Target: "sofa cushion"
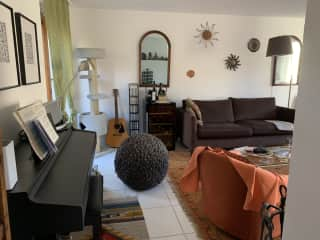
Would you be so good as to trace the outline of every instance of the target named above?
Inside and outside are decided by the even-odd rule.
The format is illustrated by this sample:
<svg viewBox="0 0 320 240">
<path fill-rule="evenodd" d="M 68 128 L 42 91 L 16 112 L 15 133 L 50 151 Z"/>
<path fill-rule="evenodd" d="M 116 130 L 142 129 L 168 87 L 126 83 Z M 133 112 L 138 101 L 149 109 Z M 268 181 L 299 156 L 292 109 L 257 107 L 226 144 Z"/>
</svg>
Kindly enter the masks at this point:
<svg viewBox="0 0 320 240">
<path fill-rule="evenodd" d="M 205 139 L 216 138 L 225 138 L 244 137 L 248 137 L 252 136 L 253 133 L 251 128 L 246 126 L 239 125 L 234 123 L 205 123 L 203 126 L 199 126 L 198 131 L 198 137 L 201 138 Z"/>
<path fill-rule="evenodd" d="M 201 101 L 197 100 L 193 101 L 199 106 L 202 114 L 202 118 L 203 122 L 212 123 L 234 122 L 234 118 L 233 114 L 232 103 L 230 99 L 226 100 L 206 101 Z"/>
<path fill-rule="evenodd" d="M 263 120 L 240 120 L 242 121 L 237 121 L 236 123 L 242 126 L 244 126 L 252 128 L 253 132 L 253 135 L 257 136 L 278 135 L 291 135 L 292 133 L 292 131 L 279 131 L 273 123 L 267 122 Z"/>
<path fill-rule="evenodd" d="M 276 119 L 276 110 L 275 99 L 273 98 L 256 98 L 250 99 L 246 98 L 242 99 L 232 98 L 232 102 L 235 120 L 272 120 Z"/>
</svg>

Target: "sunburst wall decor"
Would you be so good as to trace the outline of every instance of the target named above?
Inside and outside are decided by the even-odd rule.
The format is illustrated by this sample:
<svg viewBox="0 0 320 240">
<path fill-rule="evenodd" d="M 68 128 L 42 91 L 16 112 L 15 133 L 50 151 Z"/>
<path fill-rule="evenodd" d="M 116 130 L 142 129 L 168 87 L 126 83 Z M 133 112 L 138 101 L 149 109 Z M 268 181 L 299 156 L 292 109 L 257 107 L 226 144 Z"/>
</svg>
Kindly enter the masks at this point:
<svg viewBox="0 0 320 240">
<path fill-rule="evenodd" d="M 226 58 L 228 59 L 225 59 L 226 68 L 230 70 L 236 71 L 241 65 L 240 62 L 240 57 L 236 55 L 232 54 L 229 54 L 231 55 Z"/>
<path fill-rule="evenodd" d="M 214 46 L 214 41 L 218 41 L 218 37 L 217 39 L 216 36 L 219 32 L 215 32 L 214 30 L 216 25 L 212 23 L 211 27 L 207 21 L 206 24 L 202 24 L 199 26 L 201 27 L 196 29 L 198 33 L 196 36 L 193 36 L 197 39 L 199 39 L 199 44 L 204 44 L 206 48 L 207 48 L 209 44 L 212 46 Z"/>
</svg>

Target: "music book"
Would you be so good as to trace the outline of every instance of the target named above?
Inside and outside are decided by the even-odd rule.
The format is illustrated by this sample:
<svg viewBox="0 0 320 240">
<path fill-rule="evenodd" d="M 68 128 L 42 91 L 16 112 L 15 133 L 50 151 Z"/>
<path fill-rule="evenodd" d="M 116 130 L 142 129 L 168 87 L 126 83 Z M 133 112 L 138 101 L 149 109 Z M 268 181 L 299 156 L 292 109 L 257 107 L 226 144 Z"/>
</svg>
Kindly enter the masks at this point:
<svg viewBox="0 0 320 240">
<path fill-rule="evenodd" d="M 29 140 L 31 146 L 39 159 L 42 160 L 48 155 L 50 149 L 52 150 L 43 139 L 41 136 L 40 130 L 35 125 L 36 121 L 40 127 L 43 131 L 42 134 L 46 133 L 45 134 L 47 140 L 48 138 L 54 145 L 58 141 L 59 137 L 51 123 L 47 115 L 46 109 L 42 103 L 39 101 L 25 107 L 21 108 L 14 112 L 14 115 L 19 124 L 25 132 Z"/>
<path fill-rule="evenodd" d="M 51 139 L 47 132 L 39 120 L 34 120 L 33 123 L 37 131 L 39 136 L 47 148 L 47 149 L 49 152 L 50 153 L 56 153 L 58 150 L 57 146 L 55 144 Z"/>
</svg>

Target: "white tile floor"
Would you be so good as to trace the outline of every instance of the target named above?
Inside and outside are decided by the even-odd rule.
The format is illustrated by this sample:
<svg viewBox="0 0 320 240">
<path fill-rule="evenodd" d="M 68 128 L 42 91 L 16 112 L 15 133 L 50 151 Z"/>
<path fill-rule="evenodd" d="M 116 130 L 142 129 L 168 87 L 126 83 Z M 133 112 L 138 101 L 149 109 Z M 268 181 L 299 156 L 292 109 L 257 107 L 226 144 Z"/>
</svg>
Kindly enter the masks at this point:
<svg viewBox="0 0 320 240">
<path fill-rule="evenodd" d="M 114 169 L 114 162 L 115 152 L 94 159 L 94 165 L 98 166 L 99 171 L 104 175 L 104 179 L 105 197 L 112 198 L 119 196 L 137 196 L 140 204 L 143 210 L 150 239 L 155 240 L 195 240 L 199 239 L 195 233 L 195 231 L 191 223 L 185 214 L 166 179 L 162 184 L 150 190 L 142 192 L 136 192 L 130 189 L 125 185 L 121 181 L 117 176 Z"/>
</svg>

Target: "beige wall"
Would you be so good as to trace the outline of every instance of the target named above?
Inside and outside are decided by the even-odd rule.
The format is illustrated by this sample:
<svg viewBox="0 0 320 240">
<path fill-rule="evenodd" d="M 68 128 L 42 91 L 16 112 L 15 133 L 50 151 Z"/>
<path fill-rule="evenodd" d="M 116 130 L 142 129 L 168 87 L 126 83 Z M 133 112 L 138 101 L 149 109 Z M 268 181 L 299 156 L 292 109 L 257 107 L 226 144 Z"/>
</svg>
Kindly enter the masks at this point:
<svg viewBox="0 0 320 240">
<path fill-rule="evenodd" d="M 111 89 L 115 87 L 120 89 L 122 113 L 127 117 L 128 107 L 128 82 L 138 82 L 138 45 L 140 37 L 149 30 L 160 30 L 167 34 L 172 44 L 172 51 L 171 86 L 168 91 L 169 97 L 180 105 L 182 99 L 188 97 L 206 99 L 213 99 L 231 97 L 253 97 L 276 96 L 278 104 L 287 106 L 288 87 L 271 88 L 271 58 L 265 58 L 268 39 L 273 36 L 287 34 L 292 34 L 302 38 L 305 19 L 301 18 L 250 17 L 217 15 L 193 14 L 174 13 L 104 10 L 71 8 L 71 21 L 72 35 L 74 47 L 101 47 L 106 49 L 107 58 L 99 62 L 99 68 L 102 78 L 99 84 L 102 92 L 111 95 Z M 207 21 L 216 24 L 216 31 L 220 32 L 218 36 L 219 40 L 214 47 L 206 48 L 198 44 L 194 37 L 197 33 L 196 28 Z M 89 102 L 86 98 L 88 91 L 87 82 L 84 79 L 78 88 L 77 104 L 80 111 L 89 111 Z M 230 53 L 239 54 L 242 66 L 236 72 L 225 70 L 224 60 Z M 247 48 L 247 41 L 254 36 L 261 40 L 261 51 L 252 54 Z M 114 116 L 112 99 L 101 101 L 101 110 L 106 112 L 109 117 Z M 196 73 L 195 79 L 187 79 L 186 72 L 190 69 L 194 69 Z"/>
<path fill-rule="evenodd" d="M 38 0 L 17 0 L 1 0 L 6 4 L 12 7 L 15 12 L 19 12 L 31 19 L 37 23 L 38 32 L 39 52 L 40 63 L 41 71 L 41 75 L 42 83 L 40 84 L 25 86 L 20 87 L 3 91 L 0 91 L 0 128 L 3 130 L 4 138 L 12 139 L 16 138 L 18 130 L 18 126 L 15 120 L 12 115 L 12 111 L 18 106 L 23 106 L 31 103 L 36 100 L 40 100 L 45 101 L 47 97 L 46 94 L 46 90 L 44 80 L 44 67 L 41 30 L 40 9 Z M 0 74 L 1 75 L 0 79 L 7 77 Z"/>
<path fill-rule="evenodd" d="M 320 5 L 320 0 L 309 0 L 309 3 L 306 20 L 303 61 L 301 72 L 301 78 L 297 109 L 295 129 L 293 145 L 293 158 L 290 164 L 290 173 L 288 199 L 286 213 L 286 223 L 284 235 L 284 240 L 315 240 L 319 239 L 320 215 L 320 189 L 319 185 L 320 181 L 320 170 L 319 147 L 320 129 L 319 125 L 320 121 L 320 112 L 319 108 L 320 98 L 320 70 L 319 66 L 320 46 L 320 36 L 319 25 L 320 17 L 319 13 Z"/>
</svg>

